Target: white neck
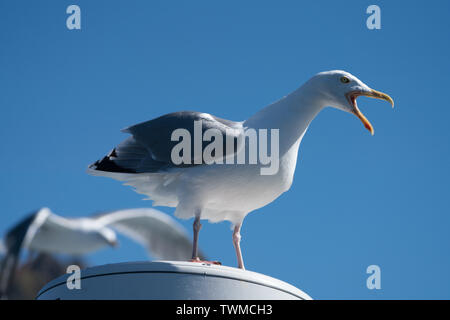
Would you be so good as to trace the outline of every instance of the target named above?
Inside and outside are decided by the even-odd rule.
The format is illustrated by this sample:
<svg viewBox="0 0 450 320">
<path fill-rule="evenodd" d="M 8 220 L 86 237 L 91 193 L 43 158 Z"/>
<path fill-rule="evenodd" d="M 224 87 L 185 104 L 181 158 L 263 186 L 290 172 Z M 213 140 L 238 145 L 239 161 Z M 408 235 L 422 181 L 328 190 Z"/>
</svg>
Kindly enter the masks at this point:
<svg viewBox="0 0 450 320">
<path fill-rule="evenodd" d="M 274 103 L 261 110 L 244 122 L 244 127 L 258 129 L 279 129 L 280 141 L 279 151 L 281 156 L 288 151 L 292 146 L 302 138 L 308 127 L 311 122 L 315 117 L 326 105 L 318 92 L 307 81 L 303 86 Z"/>
</svg>

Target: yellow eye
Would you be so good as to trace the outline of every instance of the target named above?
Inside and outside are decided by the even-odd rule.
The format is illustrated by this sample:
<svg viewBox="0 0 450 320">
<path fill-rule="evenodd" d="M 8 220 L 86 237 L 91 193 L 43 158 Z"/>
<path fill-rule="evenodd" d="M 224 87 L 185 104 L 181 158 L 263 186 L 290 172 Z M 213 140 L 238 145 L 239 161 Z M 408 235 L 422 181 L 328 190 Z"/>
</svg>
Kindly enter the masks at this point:
<svg viewBox="0 0 450 320">
<path fill-rule="evenodd" d="M 340 81 L 343 83 L 349 83 L 350 82 L 349 78 L 348 78 L 344 76 L 340 78 Z"/>
</svg>

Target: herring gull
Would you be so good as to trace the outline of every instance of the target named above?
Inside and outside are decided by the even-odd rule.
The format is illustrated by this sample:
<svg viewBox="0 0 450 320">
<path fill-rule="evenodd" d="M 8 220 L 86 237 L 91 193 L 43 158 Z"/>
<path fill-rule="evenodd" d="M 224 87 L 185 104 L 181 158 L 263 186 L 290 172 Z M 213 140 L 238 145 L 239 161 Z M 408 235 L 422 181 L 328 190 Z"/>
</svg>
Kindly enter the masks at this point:
<svg viewBox="0 0 450 320">
<path fill-rule="evenodd" d="M 372 89 L 350 73 L 337 70 L 317 74 L 295 91 L 264 108 L 245 121 L 233 121 L 219 118 L 210 114 L 192 111 L 175 112 L 127 128 L 122 131 L 131 135 L 116 147 L 106 156 L 89 166 L 88 173 L 93 175 L 109 177 L 122 181 L 135 188 L 136 192 L 143 194 L 153 201 L 153 205 L 175 207 L 175 215 L 181 219 L 194 218 L 193 228 L 194 232 L 192 255 L 192 261 L 199 261 L 197 248 L 199 232 L 201 228 L 201 219 L 217 222 L 227 220 L 231 222 L 234 230 L 232 238 L 235 249 L 239 268 L 245 269 L 240 246 L 240 232 L 243 221 L 247 214 L 272 202 L 291 187 L 294 175 L 300 143 L 311 122 L 321 110 L 327 107 L 333 107 L 356 115 L 373 136 L 373 127 L 359 109 L 356 102 L 357 96 L 365 96 L 385 100 L 394 105 L 393 100 L 388 95 Z M 250 140 L 253 132 L 260 133 L 264 130 L 270 130 L 271 136 L 269 147 L 258 140 L 257 144 L 259 157 L 255 163 L 247 159 L 255 147 Z M 267 158 L 260 157 L 270 146 L 272 154 L 276 152 L 278 163 L 274 170 L 265 175 L 262 171 L 268 168 Z M 184 137 L 203 136 L 199 144 L 196 139 L 187 144 L 190 148 L 179 148 L 184 139 L 179 137 L 182 132 L 188 133 Z M 224 145 L 223 149 L 216 148 L 210 154 L 214 161 L 203 158 L 209 143 L 216 142 L 215 147 Z M 178 147 L 181 151 L 175 159 L 174 152 Z M 232 161 L 241 158 L 244 162 Z M 262 137 L 268 138 L 267 132 Z"/>
</svg>

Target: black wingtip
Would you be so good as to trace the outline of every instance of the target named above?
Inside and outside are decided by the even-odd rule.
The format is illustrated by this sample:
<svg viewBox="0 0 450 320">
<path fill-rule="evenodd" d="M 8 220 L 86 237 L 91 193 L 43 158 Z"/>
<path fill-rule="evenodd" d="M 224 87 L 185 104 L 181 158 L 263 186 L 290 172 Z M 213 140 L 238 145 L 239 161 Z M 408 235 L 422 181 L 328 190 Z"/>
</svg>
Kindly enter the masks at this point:
<svg viewBox="0 0 450 320">
<path fill-rule="evenodd" d="M 89 169 L 99 171 L 109 172 L 122 173 L 136 173 L 136 171 L 125 168 L 119 166 L 114 162 L 114 158 L 117 158 L 116 150 L 114 148 L 109 154 L 102 159 L 97 161 L 89 166 Z"/>
</svg>

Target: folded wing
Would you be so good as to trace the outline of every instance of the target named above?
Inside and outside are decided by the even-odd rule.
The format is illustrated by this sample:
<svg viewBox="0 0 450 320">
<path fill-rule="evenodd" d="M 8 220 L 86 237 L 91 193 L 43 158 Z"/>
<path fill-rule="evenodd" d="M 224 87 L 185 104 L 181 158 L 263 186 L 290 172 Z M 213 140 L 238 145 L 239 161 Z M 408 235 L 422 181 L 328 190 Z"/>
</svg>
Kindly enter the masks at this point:
<svg viewBox="0 0 450 320">
<path fill-rule="evenodd" d="M 203 134 L 210 129 L 214 129 L 214 131 L 221 135 L 223 146 L 223 158 L 234 155 L 242 145 L 243 127 L 241 122 L 236 122 L 219 118 L 206 113 L 190 111 L 183 111 L 168 114 L 155 119 L 132 126 L 127 128 L 122 131 L 133 135 L 121 143 L 102 159 L 89 166 L 89 170 L 98 171 L 125 173 L 135 173 L 156 172 L 173 167 L 184 167 L 204 164 L 204 162 L 196 163 L 195 158 L 199 156 L 194 152 L 194 138 L 199 138 L 202 142 L 202 150 L 211 141 L 202 141 Z M 180 141 L 172 141 L 172 133 L 177 129 L 183 129 L 189 132 L 191 140 L 191 159 L 190 163 L 174 164 L 171 158 L 171 154 L 173 147 Z M 195 122 L 197 122 L 198 127 L 201 123 L 201 135 L 195 133 Z M 229 148 L 225 147 L 228 142 Z"/>
</svg>

